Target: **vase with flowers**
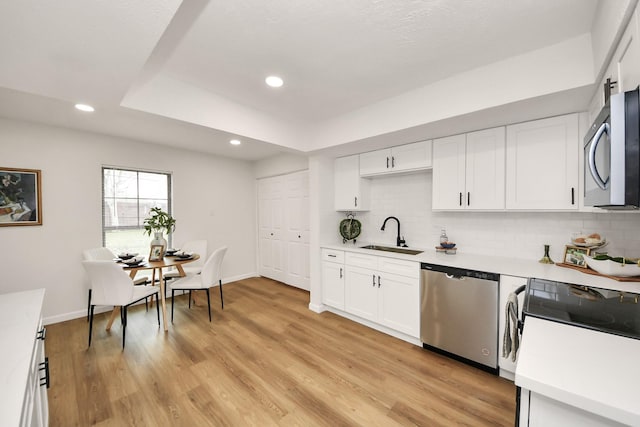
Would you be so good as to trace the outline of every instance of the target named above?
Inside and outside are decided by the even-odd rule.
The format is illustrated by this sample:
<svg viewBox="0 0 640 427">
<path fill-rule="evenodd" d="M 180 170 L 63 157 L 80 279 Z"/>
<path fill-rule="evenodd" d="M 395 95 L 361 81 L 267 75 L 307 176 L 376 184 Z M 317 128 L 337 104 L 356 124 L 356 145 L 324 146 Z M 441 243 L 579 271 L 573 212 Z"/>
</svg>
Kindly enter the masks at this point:
<svg viewBox="0 0 640 427">
<path fill-rule="evenodd" d="M 150 244 L 151 246 L 158 245 L 163 245 L 162 254 L 163 255 L 167 248 L 167 241 L 164 237 L 163 233 L 170 234 L 175 230 L 176 220 L 168 213 L 157 207 L 155 207 L 150 209 L 150 216 L 143 220 L 145 234 L 150 236 L 153 232 L 154 237 Z"/>
</svg>

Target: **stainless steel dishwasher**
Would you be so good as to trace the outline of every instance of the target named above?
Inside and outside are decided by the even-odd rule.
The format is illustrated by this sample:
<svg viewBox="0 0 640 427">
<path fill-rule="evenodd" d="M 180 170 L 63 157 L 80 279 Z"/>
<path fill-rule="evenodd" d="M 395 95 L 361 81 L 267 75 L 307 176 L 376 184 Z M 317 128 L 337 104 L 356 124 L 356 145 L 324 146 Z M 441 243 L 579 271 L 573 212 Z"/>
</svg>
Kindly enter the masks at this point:
<svg viewBox="0 0 640 427">
<path fill-rule="evenodd" d="M 425 348 L 443 353 L 493 373 L 497 373 L 498 351 L 498 290 L 499 274 L 422 263 L 421 292 L 421 340 Z"/>
</svg>

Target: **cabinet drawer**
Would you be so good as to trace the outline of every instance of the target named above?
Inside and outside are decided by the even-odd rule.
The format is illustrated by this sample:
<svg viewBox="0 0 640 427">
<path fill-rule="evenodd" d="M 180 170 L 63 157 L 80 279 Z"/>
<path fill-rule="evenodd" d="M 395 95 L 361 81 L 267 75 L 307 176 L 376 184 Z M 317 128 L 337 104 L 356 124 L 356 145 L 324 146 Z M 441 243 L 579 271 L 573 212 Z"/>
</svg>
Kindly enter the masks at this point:
<svg viewBox="0 0 640 427">
<path fill-rule="evenodd" d="M 376 256 L 362 254 L 358 253 L 348 252 L 346 255 L 346 264 L 361 267 L 376 269 L 378 268 L 378 257 Z"/>
<path fill-rule="evenodd" d="M 322 249 L 322 260 L 325 261 L 340 263 L 344 263 L 344 251 L 328 249 Z"/>
<path fill-rule="evenodd" d="M 414 278 L 418 278 L 420 271 L 419 263 L 412 261 L 403 260 L 391 258 L 380 257 L 378 262 L 379 266 L 378 265 L 379 270 L 386 272 Z"/>
</svg>

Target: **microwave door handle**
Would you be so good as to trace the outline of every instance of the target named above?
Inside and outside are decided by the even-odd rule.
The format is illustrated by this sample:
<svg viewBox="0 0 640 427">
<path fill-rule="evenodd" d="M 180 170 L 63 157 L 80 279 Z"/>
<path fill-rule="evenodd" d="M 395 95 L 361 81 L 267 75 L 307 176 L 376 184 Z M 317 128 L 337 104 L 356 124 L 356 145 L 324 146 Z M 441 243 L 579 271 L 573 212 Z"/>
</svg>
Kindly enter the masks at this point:
<svg viewBox="0 0 640 427">
<path fill-rule="evenodd" d="M 589 169 L 591 175 L 600 189 L 605 190 L 609 179 L 603 180 L 599 173 L 597 169 L 595 158 L 595 153 L 601 137 L 605 133 L 609 134 L 609 123 L 602 123 L 600 127 L 596 133 L 591 141 L 588 157 Z"/>
</svg>

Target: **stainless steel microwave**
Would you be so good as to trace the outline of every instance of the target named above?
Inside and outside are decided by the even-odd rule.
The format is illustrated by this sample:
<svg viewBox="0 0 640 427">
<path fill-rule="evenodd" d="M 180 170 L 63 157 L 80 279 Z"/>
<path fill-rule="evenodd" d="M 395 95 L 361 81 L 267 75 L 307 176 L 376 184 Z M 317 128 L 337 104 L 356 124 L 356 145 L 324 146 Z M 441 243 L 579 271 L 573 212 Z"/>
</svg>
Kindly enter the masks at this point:
<svg viewBox="0 0 640 427">
<path fill-rule="evenodd" d="M 635 90 L 617 94 L 611 96 L 608 103 L 601 111 L 585 137 L 584 144 L 584 205 L 599 207 L 605 209 L 638 209 L 640 205 L 640 127 L 639 88 Z"/>
</svg>

